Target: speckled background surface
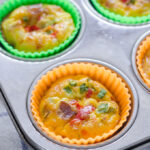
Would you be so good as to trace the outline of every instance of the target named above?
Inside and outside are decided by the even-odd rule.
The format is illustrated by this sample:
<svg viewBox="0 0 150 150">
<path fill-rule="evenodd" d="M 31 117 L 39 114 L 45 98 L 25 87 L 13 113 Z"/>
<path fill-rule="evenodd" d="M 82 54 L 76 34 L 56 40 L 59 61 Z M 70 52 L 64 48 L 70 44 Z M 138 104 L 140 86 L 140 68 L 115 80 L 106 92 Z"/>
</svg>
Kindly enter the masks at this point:
<svg viewBox="0 0 150 150">
<path fill-rule="evenodd" d="M 7 112 L 3 103 L 2 95 L 0 93 L 0 150 L 31 150 L 19 136 L 16 129 L 15 128 Z"/>
</svg>

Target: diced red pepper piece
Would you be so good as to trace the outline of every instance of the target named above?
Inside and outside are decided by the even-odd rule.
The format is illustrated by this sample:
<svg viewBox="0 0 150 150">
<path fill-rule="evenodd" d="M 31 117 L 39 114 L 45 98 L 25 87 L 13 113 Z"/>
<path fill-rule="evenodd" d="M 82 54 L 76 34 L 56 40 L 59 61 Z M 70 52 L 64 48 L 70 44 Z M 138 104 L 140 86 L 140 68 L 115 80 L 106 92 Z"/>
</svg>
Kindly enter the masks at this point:
<svg viewBox="0 0 150 150">
<path fill-rule="evenodd" d="M 81 107 L 80 105 L 80 109 L 74 119 L 71 120 L 70 123 L 71 126 L 79 126 L 82 120 L 84 120 L 88 118 L 90 113 L 95 110 L 95 107 L 94 107 L 90 105 L 89 106 Z M 79 105 L 79 103 L 76 104 Z"/>
<path fill-rule="evenodd" d="M 88 106 L 86 106 L 79 110 L 76 116 L 76 118 L 81 119 L 79 120 L 84 120 L 88 118 L 90 113 L 95 110 L 95 107 L 94 107 L 90 105 Z"/>
<path fill-rule="evenodd" d="M 53 32 L 52 34 L 51 32 L 51 36 L 55 38 L 56 38 L 56 36 L 57 32 Z"/>
<path fill-rule="evenodd" d="M 90 113 L 87 113 L 82 110 L 78 112 L 76 116 L 76 118 L 81 119 L 79 120 L 84 120 L 88 118 L 88 114 Z"/>
<path fill-rule="evenodd" d="M 41 29 L 40 28 L 34 25 L 35 26 L 30 26 L 30 30 L 32 31 L 37 30 Z"/>
<path fill-rule="evenodd" d="M 79 110 L 84 107 L 82 106 L 77 102 L 76 105 L 77 109 Z"/>
<path fill-rule="evenodd" d="M 128 2 L 128 0 L 122 0 L 123 4 L 124 3 Z"/>
<path fill-rule="evenodd" d="M 25 29 L 28 33 L 29 32 L 35 31 L 40 29 L 40 28 L 34 25 L 33 26 L 29 26 L 25 27 Z"/>
<path fill-rule="evenodd" d="M 90 88 L 88 88 L 88 90 L 86 94 L 86 98 L 90 98 L 93 93 L 92 89 Z"/>
</svg>

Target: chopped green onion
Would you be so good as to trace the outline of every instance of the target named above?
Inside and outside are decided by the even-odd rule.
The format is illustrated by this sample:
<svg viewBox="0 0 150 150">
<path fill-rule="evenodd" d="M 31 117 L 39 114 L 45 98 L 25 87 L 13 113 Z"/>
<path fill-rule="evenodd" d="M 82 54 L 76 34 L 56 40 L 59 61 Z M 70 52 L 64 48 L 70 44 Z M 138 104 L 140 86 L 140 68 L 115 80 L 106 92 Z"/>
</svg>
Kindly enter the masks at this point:
<svg viewBox="0 0 150 150">
<path fill-rule="evenodd" d="M 104 113 L 108 112 L 109 108 L 107 103 L 103 103 L 101 104 L 97 107 L 96 111 L 98 114 L 103 113 Z"/>
<path fill-rule="evenodd" d="M 51 111 L 47 111 L 46 113 L 45 111 L 44 118 L 47 118 L 49 116 L 50 112 Z"/>
<path fill-rule="evenodd" d="M 105 89 L 101 89 L 101 90 L 98 94 L 97 96 L 101 99 L 106 95 L 107 91 Z"/>
<path fill-rule="evenodd" d="M 56 24 L 56 21 L 54 20 L 49 20 L 47 24 L 48 26 L 51 25 L 49 26 Z"/>
<path fill-rule="evenodd" d="M 24 16 L 23 19 L 24 22 L 28 22 L 29 20 L 30 19 L 26 16 Z"/>
<path fill-rule="evenodd" d="M 113 107 L 109 107 L 109 108 L 108 112 L 111 113 L 115 113 L 116 111 L 117 110 Z"/>
<path fill-rule="evenodd" d="M 70 86 L 76 86 L 77 84 L 78 83 L 74 80 L 71 80 L 69 83 Z"/>
<path fill-rule="evenodd" d="M 64 89 L 68 94 L 72 93 L 72 91 L 70 87 L 69 86 L 65 86 L 67 87 L 64 87 Z"/>
<path fill-rule="evenodd" d="M 84 83 L 80 85 L 80 93 L 82 94 L 88 90 L 88 88 L 85 83 Z"/>
<path fill-rule="evenodd" d="M 53 32 L 53 30 L 47 30 L 46 33 L 48 34 L 52 34 Z"/>
<path fill-rule="evenodd" d="M 134 4 L 136 0 L 130 0 L 130 3 Z"/>
</svg>

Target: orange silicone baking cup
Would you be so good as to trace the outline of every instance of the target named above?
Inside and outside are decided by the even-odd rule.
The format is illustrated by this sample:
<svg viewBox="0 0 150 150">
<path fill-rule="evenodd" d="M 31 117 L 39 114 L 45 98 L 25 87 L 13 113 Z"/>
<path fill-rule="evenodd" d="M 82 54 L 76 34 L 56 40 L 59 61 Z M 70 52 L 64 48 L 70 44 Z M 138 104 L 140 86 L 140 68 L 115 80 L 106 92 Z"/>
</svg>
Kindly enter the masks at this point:
<svg viewBox="0 0 150 150">
<path fill-rule="evenodd" d="M 119 75 L 111 70 L 105 67 L 95 64 L 90 63 L 86 63 L 80 62 L 82 63 L 71 63 L 63 65 L 60 66 L 48 72 L 40 78 L 34 88 L 32 92 L 31 101 L 31 106 L 30 104 L 32 114 L 35 121 L 38 127 L 51 138 L 52 138 L 60 142 L 72 144 L 84 145 L 91 144 L 103 141 L 107 139 L 114 134 L 126 123 L 128 118 L 130 114 L 131 106 L 131 96 L 127 85 Z M 107 133 L 105 133 L 101 136 L 96 136 L 95 138 L 81 139 L 70 139 L 66 137 L 65 138 L 60 135 L 56 135 L 55 133 L 51 131 L 45 126 L 40 117 L 39 110 L 40 101 L 45 93 L 56 80 L 65 76 L 72 75 L 78 75 L 76 74 L 82 75 L 86 75 L 90 77 L 90 78 L 99 82 L 102 84 L 112 93 L 120 107 L 120 114 L 121 118 L 118 124 L 112 129 Z"/>
<path fill-rule="evenodd" d="M 136 56 L 136 62 L 138 70 L 145 83 L 146 83 L 149 88 L 150 88 L 150 80 L 147 76 L 143 69 L 143 60 L 145 55 L 148 49 L 149 51 L 150 47 L 150 36 L 149 36 L 145 38 L 141 43 L 138 48 Z"/>
</svg>

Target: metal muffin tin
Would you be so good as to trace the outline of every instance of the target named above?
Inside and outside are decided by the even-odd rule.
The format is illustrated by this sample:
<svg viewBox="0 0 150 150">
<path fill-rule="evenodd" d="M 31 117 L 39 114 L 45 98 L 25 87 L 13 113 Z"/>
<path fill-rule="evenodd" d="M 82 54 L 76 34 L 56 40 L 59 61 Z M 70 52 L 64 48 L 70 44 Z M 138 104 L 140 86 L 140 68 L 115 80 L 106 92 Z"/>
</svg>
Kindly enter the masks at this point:
<svg viewBox="0 0 150 150">
<path fill-rule="evenodd" d="M 142 41 L 148 36 L 150 35 L 150 31 L 149 31 L 145 33 L 137 40 L 137 41 L 133 49 L 132 54 L 132 66 L 135 73 L 138 79 L 147 91 L 150 93 L 150 89 L 143 80 L 138 70 L 136 63 L 136 58 L 137 50 Z"/>
<path fill-rule="evenodd" d="M 0 87 L 4 97 L 5 97 L 4 101 L 18 130 L 28 143 L 36 149 L 55 150 L 60 150 L 72 148 L 99 149 L 105 150 L 120 149 L 125 149 L 149 139 L 150 135 L 150 120 L 147 116 L 150 112 L 150 96 L 149 94 L 138 81 L 135 74 L 132 69 L 131 52 L 132 54 L 133 47 L 138 38 L 150 29 L 150 24 L 131 26 L 120 25 L 107 20 L 95 11 L 88 0 L 70 0 L 76 5 L 80 12 L 82 17 L 82 26 L 81 31 L 77 39 L 67 50 L 52 58 L 37 60 L 27 60 L 15 57 L 7 53 L 1 46 L 0 51 Z M 81 146 L 73 145 L 73 146 L 62 143 L 50 139 L 44 135 L 39 130 L 34 124 L 32 120 L 32 116 L 30 115 L 29 102 L 31 92 L 32 88 L 41 75 L 42 75 L 47 71 L 58 65 L 75 61 L 79 62 L 82 61 L 91 62 L 103 65 L 108 67 L 121 75 L 128 84 L 131 90 L 133 99 L 133 107 L 130 118 L 124 128 L 111 138 L 103 142 L 87 146 Z"/>
<path fill-rule="evenodd" d="M 129 113 L 131 114 L 129 118 L 128 117 L 128 122 L 123 126 L 121 131 L 119 132 L 114 136 L 108 140 L 101 142 L 97 144 L 92 144 L 88 145 L 88 148 L 98 148 L 114 141 L 120 137 L 124 134 L 126 133 L 133 123 L 136 117 L 138 109 L 138 99 L 135 88 L 134 87 L 128 78 L 121 72 L 116 68 L 107 63 L 96 60 L 88 59 L 78 58 L 80 59 L 73 59 L 59 63 L 55 65 L 53 65 L 49 67 L 45 70 L 36 78 L 34 82 L 33 82 L 28 94 L 27 104 L 27 108 L 29 113 L 30 118 L 37 130 L 46 137 L 50 140 L 56 143 L 66 147 L 79 149 L 82 148 L 87 148 L 87 146 L 85 145 L 72 145 L 59 142 L 56 141 L 49 137 L 44 133 L 42 131 L 37 125 L 35 120 L 33 118 L 32 113 L 30 107 L 30 102 L 32 91 L 33 90 L 35 85 L 36 85 L 38 80 L 50 70 L 61 65 L 76 62 L 87 62 L 101 65 L 102 66 L 109 68 L 113 71 L 117 73 L 118 75 L 122 77 L 129 86 L 130 91 L 132 96 L 132 111 Z M 50 148 L 50 145 L 49 146 Z"/>
</svg>

